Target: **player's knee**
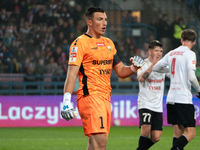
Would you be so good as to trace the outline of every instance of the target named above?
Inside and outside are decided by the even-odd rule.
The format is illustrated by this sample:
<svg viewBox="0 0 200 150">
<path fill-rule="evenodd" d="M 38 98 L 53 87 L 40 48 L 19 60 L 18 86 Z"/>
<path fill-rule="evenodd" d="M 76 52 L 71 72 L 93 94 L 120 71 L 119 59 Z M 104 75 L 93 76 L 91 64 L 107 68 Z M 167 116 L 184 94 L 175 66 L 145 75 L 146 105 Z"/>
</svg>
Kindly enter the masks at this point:
<svg viewBox="0 0 200 150">
<path fill-rule="evenodd" d="M 107 143 L 107 139 L 100 139 L 102 140 L 98 141 L 98 146 L 102 148 L 105 147 L 106 147 Z"/>
<path fill-rule="evenodd" d="M 157 137 L 153 140 L 151 141 L 156 142 L 160 141 L 160 137 Z"/>
<path fill-rule="evenodd" d="M 142 130 L 141 133 L 141 135 L 148 137 L 150 135 L 150 131 L 148 130 Z"/>
<path fill-rule="evenodd" d="M 190 138 L 193 139 L 196 135 L 196 131 L 194 131 L 190 133 Z"/>
<path fill-rule="evenodd" d="M 154 142 L 156 142 L 160 141 L 160 138 L 162 137 L 159 136 L 155 136 L 157 137 L 152 137 L 152 139 L 150 139 Z"/>
<path fill-rule="evenodd" d="M 95 140 L 91 138 L 89 138 L 89 147 L 93 147 L 93 149 L 98 148 L 96 149 L 101 148 L 106 148 L 107 143 L 107 139 L 102 138 L 97 140 Z"/>
<path fill-rule="evenodd" d="M 141 135 L 148 137 L 149 137 L 150 132 L 143 132 Z"/>
<path fill-rule="evenodd" d="M 147 136 L 150 134 L 151 130 L 151 125 L 145 124 L 144 123 L 141 127 L 141 134 Z"/>
</svg>

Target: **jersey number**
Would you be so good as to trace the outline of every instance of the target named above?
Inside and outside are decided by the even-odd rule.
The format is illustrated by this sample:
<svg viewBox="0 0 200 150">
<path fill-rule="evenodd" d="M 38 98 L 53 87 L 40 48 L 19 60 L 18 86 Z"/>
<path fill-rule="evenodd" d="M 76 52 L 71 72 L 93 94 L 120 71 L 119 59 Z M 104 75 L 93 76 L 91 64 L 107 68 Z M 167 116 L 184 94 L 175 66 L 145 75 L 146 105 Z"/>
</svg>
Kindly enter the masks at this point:
<svg viewBox="0 0 200 150">
<path fill-rule="evenodd" d="M 101 119 L 101 125 L 100 129 L 104 129 L 103 122 L 103 118 L 102 117 L 98 117 Z"/>
<path fill-rule="evenodd" d="M 151 114 L 149 113 L 143 113 L 141 114 L 145 117 L 143 117 L 143 122 L 149 122 L 150 122 L 151 116 Z M 147 120 L 148 120 L 149 121 L 147 121 Z"/>
<path fill-rule="evenodd" d="M 176 58 L 173 58 L 171 66 L 171 73 L 173 76 L 174 78 L 175 72 L 175 66 Z"/>
</svg>

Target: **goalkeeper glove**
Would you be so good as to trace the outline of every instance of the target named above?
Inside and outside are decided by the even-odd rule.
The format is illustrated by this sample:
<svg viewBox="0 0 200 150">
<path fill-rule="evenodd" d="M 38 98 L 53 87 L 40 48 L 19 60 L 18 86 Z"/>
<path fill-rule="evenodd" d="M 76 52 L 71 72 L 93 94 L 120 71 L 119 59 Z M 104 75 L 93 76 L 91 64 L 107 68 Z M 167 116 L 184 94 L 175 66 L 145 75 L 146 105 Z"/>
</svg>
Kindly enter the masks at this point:
<svg viewBox="0 0 200 150">
<path fill-rule="evenodd" d="M 144 61 L 141 57 L 137 56 L 132 57 L 130 58 L 130 62 L 134 65 L 135 68 L 138 68 L 136 70 L 140 68 L 144 65 L 145 62 Z"/>
<path fill-rule="evenodd" d="M 75 116 L 79 116 L 78 115 L 74 108 L 72 107 L 71 102 L 71 94 L 69 93 L 65 93 L 64 96 L 63 101 L 63 105 L 61 110 L 61 114 L 64 119 L 68 121 L 69 120 L 74 118 L 74 116 L 77 117 Z"/>
</svg>

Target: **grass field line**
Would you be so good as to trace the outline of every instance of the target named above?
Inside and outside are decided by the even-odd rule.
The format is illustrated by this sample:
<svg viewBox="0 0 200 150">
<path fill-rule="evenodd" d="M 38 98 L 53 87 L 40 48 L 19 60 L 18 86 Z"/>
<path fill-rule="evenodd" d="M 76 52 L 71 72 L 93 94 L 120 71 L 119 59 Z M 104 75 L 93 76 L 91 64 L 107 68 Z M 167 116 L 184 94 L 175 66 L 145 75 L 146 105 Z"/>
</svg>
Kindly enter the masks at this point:
<svg viewBox="0 0 200 150">
<path fill-rule="evenodd" d="M 71 139 L 67 138 L 48 138 L 50 139 L 46 138 L 38 138 L 40 139 L 34 138 L 29 138 L 15 139 L 14 138 L 10 139 L 0 139 L 0 141 L 47 141 L 51 140 L 54 141 L 52 140 L 56 141 L 55 140 L 59 141 L 74 140 L 86 140 L 88 139 L 84 137 L 82 138 L 69 138 Z M 122 138 L 118 137 L 110 137 L 113 139 L 127 139 L 125 140 L 130 139 L 137 139 L 140 137 L 136 137 L 135 136 L 131 137 L 120 137 Z M 163 139 L 171 139 L 171 137 L 161 137 L 161 141 Z M 199 140 L 200 136 L 195 136 L 195 140 L 197 137 Z"/>
</svg>

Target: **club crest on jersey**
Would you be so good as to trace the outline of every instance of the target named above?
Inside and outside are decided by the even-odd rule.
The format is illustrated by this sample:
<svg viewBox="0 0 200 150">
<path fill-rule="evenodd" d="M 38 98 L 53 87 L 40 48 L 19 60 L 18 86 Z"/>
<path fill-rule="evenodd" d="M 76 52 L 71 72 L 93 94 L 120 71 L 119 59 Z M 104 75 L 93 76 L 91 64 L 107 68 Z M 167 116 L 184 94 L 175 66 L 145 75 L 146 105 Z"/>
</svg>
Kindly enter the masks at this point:
<svg viewBox="0 0 200 150">
<path fill-rule="evenodd" d="M 78 49 L 78 47 L 71 47 L 71 53 L 77 53 Z"/>
<path fill-rule="evenodd" d="M 99 46 L 105 46 L 105 44 L 103 43 L 96 43 L 98 47 Z"/>
<path fill-rule="evenodd" d="M 196 60 L 195 62 L 193 59 L 192 64 L 196 64 Z"/>
<path fill-rule="evenodd" d="M 110 51 L 111 53 L 111 46 L 107 46 Z"/>
</svg>

